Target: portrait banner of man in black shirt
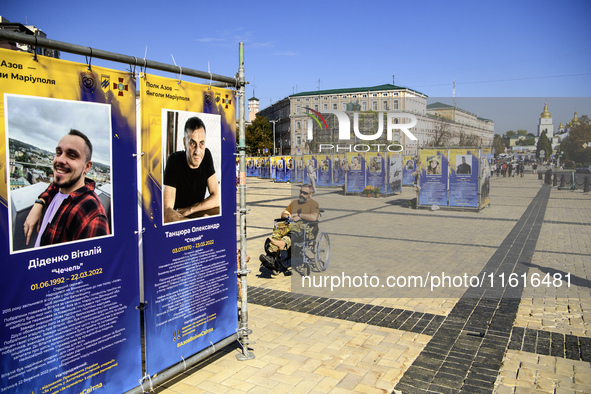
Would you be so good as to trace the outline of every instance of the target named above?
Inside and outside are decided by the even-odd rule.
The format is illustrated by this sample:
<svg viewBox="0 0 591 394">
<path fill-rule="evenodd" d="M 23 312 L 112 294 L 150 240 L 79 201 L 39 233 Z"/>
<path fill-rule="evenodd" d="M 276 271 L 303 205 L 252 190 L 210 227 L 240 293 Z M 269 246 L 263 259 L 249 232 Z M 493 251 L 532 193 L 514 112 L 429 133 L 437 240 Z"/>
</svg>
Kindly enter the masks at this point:
<svg viewBox="0 0 591 394">
<path fill-rule="evenodd" d="M 457 169 L 456 173 L 460 175 L 468 175 L 472 173 L 472 170 L 471 165 L 467 163 L 468 160 L 470 164 L 471 163 L 471 155 L 462 155 L 456 157 L 460 157 L 460 163 L 457 167 Z M 458 162 L 457 158 L 455 162 Z"/>
<path fill-rule="evenodd" d="M 167 116 L 167 130 L 174 130 L 178 128 L 178 132 L 170 132 L 169 139 L 172 150 L 175 146 L 174 141 L 182 138 L 182 144 L 185 149 L 173 152 L 167 158 L 164 173 L 163 207 L 164 223 L 169 223 L 179 221 L 220 214 L 220 188 L 211 150 L 207 146 L 206 141 L 214 141 L 215 137 L 201 118 L 213 115 L 205 114 L 198 114 L 201 116 L 191 116 L 184 121 L 174 112 Z"/>
</svg>

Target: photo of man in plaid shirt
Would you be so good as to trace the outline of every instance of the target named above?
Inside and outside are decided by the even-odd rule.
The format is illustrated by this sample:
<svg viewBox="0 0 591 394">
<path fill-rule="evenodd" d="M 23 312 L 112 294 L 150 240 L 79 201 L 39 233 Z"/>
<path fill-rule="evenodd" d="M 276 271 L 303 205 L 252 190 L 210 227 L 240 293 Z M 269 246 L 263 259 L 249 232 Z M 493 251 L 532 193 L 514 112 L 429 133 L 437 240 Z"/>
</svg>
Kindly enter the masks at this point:
<svg viewBox="0 0 591 394">
<path fill-rule="evenodd" d="M 36 240 L 35 247 L 54 244 L 105 235 L 109 235 L 109 226 L 105 210 L 95 191 L 95 182 L 85 177 L 92 167 L 92 144 L 86 135 L 72 128 L 69 133 L 59 141 L 53 161 L 53 182 L 37 199 L 24 223 L 24 231 L 27 245 L 36 228 L 38 235 Z"/>
</svg>

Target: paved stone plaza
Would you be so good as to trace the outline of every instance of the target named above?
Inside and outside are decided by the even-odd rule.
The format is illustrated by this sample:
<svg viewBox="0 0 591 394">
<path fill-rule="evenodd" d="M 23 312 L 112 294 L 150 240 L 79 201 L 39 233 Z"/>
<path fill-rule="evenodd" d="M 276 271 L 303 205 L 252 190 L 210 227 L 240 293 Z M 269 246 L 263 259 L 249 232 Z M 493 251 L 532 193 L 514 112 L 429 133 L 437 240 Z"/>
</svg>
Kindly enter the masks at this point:
<svg viewBox="0 0 591 394">
<path fill-rule="evenodd" d="M 255 178 L 247 179 L 247 238 L 252 274 L 248 275 L 250 347 L 256 358 L 238 362 L 239 345 L 227 347 L 154 391 L 161 393 L 309 393 L 396 393 L 591 393 L 591 209 L 591 195 L 579 191 L 564 191 L 541 184 L 536 175 L 528 174 L 523 178 L 492 178 L 490 206 L 481 211 L 410 209 L 406 202 L 416 196 L 413 188 L 405 187 L 400 195 L 377 198 L 344 195 L 341 189 L 320 188 L 314 197 L 325 211 L 321 219 L 321 230 L 329 233 L 331 245 L 330 267 L 324 272 L 312 272 L 312 276 L 332 278 L 376 276 L 373 285 L 303 288 L 300 274 L 272 276 L 258 261 L 265 238 L 269 236 L 274 218 L 279 216 L 292 198 L 292 185 Z M 472 279 L 472 287 L 465 288 L 459 284 L 436 287 L 385 286 L 388 277 L 420 276 L 431 286 L 435 275 Z"/>
</svg>

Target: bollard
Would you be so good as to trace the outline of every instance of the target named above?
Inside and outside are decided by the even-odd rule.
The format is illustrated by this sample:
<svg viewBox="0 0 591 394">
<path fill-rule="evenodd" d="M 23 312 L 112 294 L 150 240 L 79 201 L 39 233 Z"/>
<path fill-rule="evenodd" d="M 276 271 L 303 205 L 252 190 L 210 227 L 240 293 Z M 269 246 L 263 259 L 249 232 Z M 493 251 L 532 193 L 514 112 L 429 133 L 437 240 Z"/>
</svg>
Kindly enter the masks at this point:
<svg viewBox="0 0 591 394">
<path fill-rule="evenodd" d="M 538 180 L 543 180 L 542 173 L 541 171 L 538 171 Z"/>
<path fill-rule="evenodd" d="M 553 182 L 552 184 L 553 186 L 557 186 L 557 174 L 554 174 L 553 178 Z"/>
<path fill-rule="evenodd" d="M 545 172 L 545 180 L 544 178 L 545 184 L 550 185 L 552 184 L 552 171 L 553 170 L 549 169 Z"/>
<path fill-rule="evenodd" d="M 560 187 L 564 188 L 566 186 L 565 183 L 566 183 L 565 180 L 564 174 L 562 174 L 560 182 Z"/>
<path fill-rule="evenodd" d="M 584 183 L 584 192 L 586 193 L 590 191 L 590 183 L 589 176 L 585 176 Z"/>
</svg>

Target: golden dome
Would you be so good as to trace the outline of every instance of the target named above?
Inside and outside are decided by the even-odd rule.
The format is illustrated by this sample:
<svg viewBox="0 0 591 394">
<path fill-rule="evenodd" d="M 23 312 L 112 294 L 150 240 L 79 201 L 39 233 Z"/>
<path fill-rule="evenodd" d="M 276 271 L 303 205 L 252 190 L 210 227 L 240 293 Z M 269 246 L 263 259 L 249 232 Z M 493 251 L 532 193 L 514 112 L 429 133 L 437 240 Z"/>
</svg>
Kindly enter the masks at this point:
<svg viewBox="0 0 591 394">
<path fill-rule="evenodd" d="M 576 110 L 574 113 L 574 117 L 572 121 L 573 124 L 578 124 L 579 122 L 577 115 L 577 114 Z"/>
<path fill-rule="evenodd" d="M 560 124 L 559 129 L 563 129 L 563 124 L 561 121 Z"/>
<path fill-rule="evenodd" d="M 541 118 L 551 118 L 551 114 L 549 113 L 547 103 L 545 103 L 545 105 L 543 113 L 541 114 Z"/>
</svg>

